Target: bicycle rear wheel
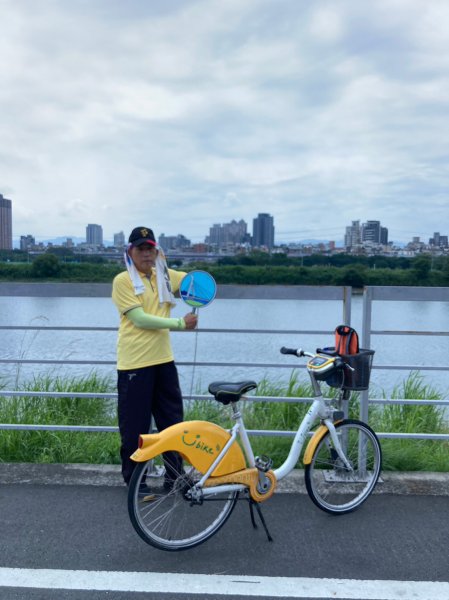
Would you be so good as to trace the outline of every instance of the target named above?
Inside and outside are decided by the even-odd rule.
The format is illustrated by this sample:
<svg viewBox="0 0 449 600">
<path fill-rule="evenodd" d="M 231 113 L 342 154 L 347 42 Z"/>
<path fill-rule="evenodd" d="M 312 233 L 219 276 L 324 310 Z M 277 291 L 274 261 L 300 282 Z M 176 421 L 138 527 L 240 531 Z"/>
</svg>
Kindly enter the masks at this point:
<svg viewBox="0 0 449 600">
<path fill-rule="evenodd" d="M 222 492 L 204 498 L 198 497 L 193 502 L 189 492 L 193 486 L 202 476 L 193 466 L 184 464 L 183 468 L 174 469 L 173 465 L 169 467 L 167 463 L 167 453 L 164 456 L 160 455 L 147 462 L 137 464 L 130 482 L 128 497 L 128 510 L 132 525 L 143 540 L 156 548 L 169 551 L 176 551 L 191 548 L 207 540 L 219 530 L 229 517 L 236 503 L 238 492 Z M 140 491 L 145 484 L 146 492 Z M 171 479 L 167 478 L 170 471 Z"/>
<path fill-rule="evenodd" d="M 316 447 L 310 464 L 305 466 L 305 482 L 308 493 L 313 502 L 321 509 L 331 514 L 345 514 L 358 508 L 369 496 L 373 490 L 380 474 L 382 459 L 381 448 L 377 436 L 371 428 L 361 421 L 347 419 L 335 425 L 336 432 L 345 455 L 351 466 L 351 470 L 347 469 L 338 455 L 328 430 Z"/>
</svg>

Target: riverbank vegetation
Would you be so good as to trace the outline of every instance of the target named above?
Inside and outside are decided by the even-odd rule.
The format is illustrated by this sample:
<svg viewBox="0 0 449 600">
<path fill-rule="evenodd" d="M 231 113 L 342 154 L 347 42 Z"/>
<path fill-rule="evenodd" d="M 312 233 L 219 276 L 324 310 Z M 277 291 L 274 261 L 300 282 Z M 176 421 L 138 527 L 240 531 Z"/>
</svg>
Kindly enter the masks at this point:
<svg viewBox="0 0 449 600">
<path fill-rule="evenodd" d="M 28 392 L 71 392 L 71 398 L 15 397 L 0 396 L 0 422 L 12 424 L 71 425 L 116 427 L 115 404 L 113 400 L 83 397 L 76 394 L 115 393 L 114 384 L 110 379 L 100 377 L 94 372 L 87 376 L 78 378 L 66 378 L 41 375 L 22 389 Z M 0 430 L 0 462 L 70 463 L 114 464 L 119 462 L 119 435 L 114 432 L 44 431 Z M 449 427 L 442 405 L 394 404 L 381 407 L 374 403 L 370 407 L 369 422 L 376 432 L 427 433 L 449 433 Z M 440 441 L 409 439 L 382 439 L 384 470 L 449 472 L 449 441 Z M 255 401 L 242 402 L 246 425 L 251 430 L 268 430 L 295 431 L 309 404 L 300 401 L 292 403 Z M 294 370 L 287 386 L 268 381 L 261 381 L 257 393 L 261 396 L 308 398 L 312 396 L 311 386 L 300 379 Z M 392 393 L 392 398 L 442 400 L 442 394 L 428 385 L 420 374 L 413 373 Z M 195 419 L 210 420 L 226 427 L 230 426 L 230 409 L 211 401 L 189 402 L 186 412 L 186 420 Z M 253 436 L 252 440 L 256 454 L 265 454 L 273 459 L 276 467 L 286 458 L 292 437 L 261 437 Z M 350 417 L 358 418 L 358 399 L 355 393 L 350 401 Z"/>
<path fill-rule="evenodd" d="M 357 256 L 341 254 L 292 257 L 283 253 L 270 254 L 258 251 L 248 254 L 224 257 L 214 263 L 190 262 L 183 265 L 180 260 L 171 265 L 188 271 L 199 268 L 209 271 L 219 284 L 278 285 L 345 285 L 355 287 L 387 285 L 402 286 L 433 286 L 444 287 L 449 285 L 449 256 L 420 255 L 412 258 L 375 256 Z M 85 256 L 58 252 L 54 249 L 30 260 L 27 254 L 19 251 L 12 251 L 8 255 L 0 252 L 0 281 L 50 281 L 73 282 L 111 282 L 115 275 L 124 269 L 122 262 L 109 262 L 99 256 Z"/>
</svg>

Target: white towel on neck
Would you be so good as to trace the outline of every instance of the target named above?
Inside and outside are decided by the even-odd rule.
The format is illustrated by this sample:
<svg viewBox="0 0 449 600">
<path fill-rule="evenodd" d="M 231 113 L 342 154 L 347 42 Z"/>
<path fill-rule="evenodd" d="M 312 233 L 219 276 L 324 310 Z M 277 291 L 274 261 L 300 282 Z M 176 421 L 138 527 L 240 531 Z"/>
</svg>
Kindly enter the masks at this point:
<svg viewBox="0 0 449 600">
<path fill-rule="evenodd" d="M 175 298 L 173 294 L 166 259 L 164 254 L 160 248 L 155 262 L 157 287 L 160 305 L 167 303 L 173 308 L 176 304 Z"/>
<path fill-rule="evenodd" d="M 165 256 L 161 250 L 159 250 L 155 263 L 157 287 L 160 305 L 166 302 L 170 304 L 172 307 L 176 305 L 175 299 L 172 290 Z M 124 256 L 126 267 L 134 288 L 135 294 L 138 295 L 143 294 L 145 290 L 145 286 L 139 273 L 128 251 L 125 251 Z"/>
<path fill-rule="evenodd" d="M 135 294 L 139 295 L 145 292 L 145 287 L 143 282 L 137 269 L 134 264 L 131 257 L 127 249 L 124 254 L 124 258 L 126 267 L 132 283 L 133 285 Z"/>
</svg>

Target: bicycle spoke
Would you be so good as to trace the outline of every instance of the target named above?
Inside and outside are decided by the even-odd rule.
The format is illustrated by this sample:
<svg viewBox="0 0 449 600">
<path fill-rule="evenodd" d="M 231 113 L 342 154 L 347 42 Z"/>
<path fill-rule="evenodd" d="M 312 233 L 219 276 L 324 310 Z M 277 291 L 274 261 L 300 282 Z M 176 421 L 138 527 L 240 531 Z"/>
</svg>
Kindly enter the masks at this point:
<svg viewBox="0 0 449 600">
<path fill-rule="evenodd" d="M 189 491 L 195 483 L 202 476 L 191 467 L 186 468 L 186 472 L 178 470 L 179 475 L 173 483 L 172 489 L 168 490 L 164 489 L 164 478 L 168 473 L 163 470 L 155 477 L 148 477 L 145 482 L 152 492 L 146 496 L 140 498 L 137 491 L 141 482 L 145 477 L 146 465 L 138 465 L 133 475 L 128 498 L 128 507 L 132 523 L 139 535 L 148 543 L 165 550 L 179 550 L 192 547 L 206 540 L 220 528 L 229 516 L 234 506 L 238 496 L 237 492 L 218 493 L 211 497 L 202 498 L 200 493 L 200 501 L 195 500 L 195 494 L 191 499 Z"/>
<path fill-rule="evenodd" d="M 324 511 L 338 514 L 342 514 L 356 509 L 366 500 L 371 493 L 378 478 L 381 464 L 381 452 L 379 443 L 374 433 L 366 424 L 353 420 L 347 420 L 336 424 L 336 430 L 345 456 L 352 469 L 348 470 L 338 453 L 332 446 L 332 440 L 329 432 L 327 432 L 314 451 L 311 464 L 306 465 L 305 473 L 307 490 L 314 503 Z"/>
</svg>

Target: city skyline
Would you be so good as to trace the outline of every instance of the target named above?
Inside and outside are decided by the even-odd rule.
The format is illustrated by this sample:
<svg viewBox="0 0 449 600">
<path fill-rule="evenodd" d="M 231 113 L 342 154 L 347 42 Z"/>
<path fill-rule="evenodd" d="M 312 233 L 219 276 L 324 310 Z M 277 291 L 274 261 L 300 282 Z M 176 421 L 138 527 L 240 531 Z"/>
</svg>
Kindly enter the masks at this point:
<svg viewBox="0 0 449 600">
<path fill-rule="evenodd" d="M 299 239 L 289 242 L 275 239 L 275 221 L 273 216 L 268 213 L 259 213 L 252 220 L 252 236 L 247 230 L 248 225 L 242 218 L 238 221 L 234 218 L 230 222 L 213 224 L 202 240 L 195 243 L 220 246 L 229 244 L 233 245 L 246 244 L 257 247 L 265 246 L 269 249 L 284 245 L 310 242 L 334 244 L 348 248 L 355 247 L 363 243 L 376 244 L 380 246 L 395 245 L 394 241 L 389 239 L 389 229 L 378 220 L 371 220 L 361 223 L 360 219 L 351 221 L 351 225 L 346 226 L 341 239 L 321 239 L 309 240 Z M 104 239 L 103 228 L 102 224 L 88 224 L 85 228 L 86 233 L 82 243 L 93 246 L 111 245 L 115 247 L 124 246 L 127 235 L 122 231 L 114 232 L 110 240 Z M 440 231 L 435 231 L 425 239 L 414 235 L 408 240 L 407 244 L 427 245 L 448 248 L 448 236 Z M 183 231 L 173 235 L 163 232 L 155 235 L 164 249 L 176 239 L 176 246 L 187 248 L 193 244 Z M 9 231 L 15 247 L 19 247 L 23 241 L 25 246 L 40 243 L 32 233 L 22 234 L 18 237 L 14 237 Z M 8 221 L 7 225 L 11 222 L 13 213 L 11 200 L 6 200 L 0 193 L 0 208 L 7 206 Z M 69 236 L 59 235 L 56 239 L 61 240 L 65 238 L 68 246 L 73 245 L 73 240 L 80 240 L 79 236 Z M 0 212 L 0 234 L 6 229 L 4 221 L 4 212 Z M 0 235 L 0 248 L 5 237 Z M 46 243 L 52 240 L 40 240 Z"/>
<path fill-rule="evenodd" d="M 276 223 L 276 238 L 286 242 L 312 238 L 341 239 L 346 226 L 355 218 L 385 222 L 394 242 L 406 242 L 416 235 L 427 240 L 435 230 L 449 230 L 449 139 L 445 133 L 448 113 L 447 41 L 449 37 L 449 3 L 442 0 L 379 0 L 375 3 L 283 0 L 279 3 L 263 0 L 192 0 L 188 2 L 95 0 L 91 2 L 19 2 L 4 0 L 0 5 L 2 27 L 0 77 L 0 191 L 15 202 L 13 230 L 48 240 L 59 235 L 82 237 L 87 223 L 102 223 L 108 238 L 119 229 L 128 232 L 138 223 L 146 222 L 159 234 L 185 233 L 194 243 L 203 239 L 211 224 L 227 222 L 236 214 L 249 223 L 256 213 L 271 213 Z"/>
<path fill-rule="evenodd" d="M 234 219 L 228 223 L 214 224 L 209 228 L 209 234 L 201 241 L 195 243 L 219 247 L 243 245 L 247 244 L 254 247 L 264 247 L 270 250 L 277 246 L 294 245 L 303 243 L 327 243 L 334 248 L 340 246 L 340 240 L 327 240 L 323 239 L 307 240 L 298 239 L 290 242 L 275 239 L 275 229 L 273 216 L 267 213 L 259 213 L 253 220 L 252 236 L 247 230 L 248 224 L 241 218 L 238 222 Z M 360 219 L 351 221 L 351 225 L 345 227 L 342 246 L 349 249 L 368 243 L 380 246 L 400 246 L 406 244 L 397 244 L 389 238 L 389 232 L 388 227 L 383 226 L 379 220 L 368 220 L 360 225 Z M 18 238 L 12 236 L 12 201 L 0 194 L 0 249 L 27 248 L 44 243 L 55 244 L 54 240 L 41 240 L 36 242 L 36 238 L 31 232 Z M 86 233 L 85 238 L 81 243 L 78 236 L 58 236 L 56 244 L 66 237 L 62 245 L 71 247 L 75 244 L 74 239 L 79 243 L 94 247 L 102 247 L 107 246 L 124 247 L 126 238 L 125 233 L 120 231 L 113 233 L 113 241 L 103 239 L 103 226 L 99 224 L 88 224 L 85 229 Z M 192 246 L 192 242 L 182 232 L 175 235 L 167 235 L 163 232 L 156 235 L 162 248 L 166 250 L 171 247 L 186 248 Z M 420 236 L 414 236 L 406 243 L 417 247 L 430 246 L 448 248 L 448 236 L 443 233 L 434 231 L 432 236 L 425 240 L 421 240 Z"/>
<path fill-rule="evenodd" d="M 340 232 L 340 227 L 335 227 L 331 230 L 326 228 L 322 230 L 318 228 L 303 229 L 298 231 L 290 230 L 287 235 L 280 233 L 275 240 L 275 245 L 293 243 L 299 243 L 313 240 L 320 241 L 334 241 L 338 244 L 344 242 L 348 225 L 344 224 Z M 12 238 L 16 248 L 21 236 L 31 235 L 38 241 L 45 242 L 54 239 L 87 239 L 87 232 L 83 235 L 79 233 L 75 234 L 68 234 L 55 231 L 53 235 L 35 235 L 30 232 L 23 233 L 15 232 L 14 225 L 14 211 L 12 211 L 12 229 L 13 233 Z M 408 231 L 406 235 L 401 236 L 392 234 L 389 226 L 388 228 L 390 241 L 394 244 L 402 245 L 411 242 L 413 238 L 418 237 L 423 241 L 428 242 L 434 235 L 440 232 L 436 230 L 438 223 L 433 229 L 420 234 L 414 230 Z M 203 243 L 209 235 L 199 233 L 195 236 L 191 236 L 186 230 L 173 233 L 165 229 L 159 233 L 155 232 L 156 236 L 163 235 L 169 236 L 184 235 L 192 239 L 192 243 Z M 104 234 L 105 240 L 112 241 L 117 234 L 123 233 L 126 239 L 127 234 L 118 228 L 112 226 L 111 230 Z M 240 217 L 232 216 L 228 218 L 232 220 L 238 219 L 245 221 Z M 337 232 L 334 236 L 326 235 L 328 231 Z M 380 219 L 366 219 L 365 222 L 378 221 Z M 90 225 L 82 224 L 80 227 L 85 230 Z M 253 217 L 249 217 L 249 222 L 253 222 Z M 358 221 L 363 221 L 364 219 L 357 218 Z M 274 215 L 272 220 L 276 221 Z M 209 229 L 214 226 L 210 224 Z M 445 229 L 440 226 L 440 230 Z M 351 217 L 351 221 L 355 220 Z M 449 231 L 449 224 L 447 228 Z M 100 226 L 104 229 L 103 225 Z"/>
</svg>

